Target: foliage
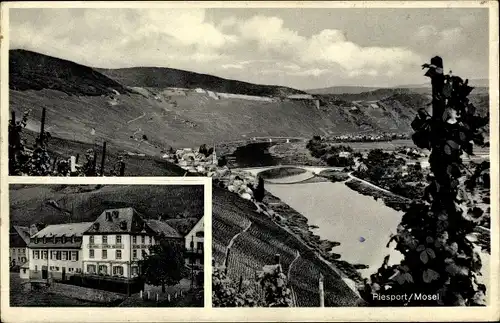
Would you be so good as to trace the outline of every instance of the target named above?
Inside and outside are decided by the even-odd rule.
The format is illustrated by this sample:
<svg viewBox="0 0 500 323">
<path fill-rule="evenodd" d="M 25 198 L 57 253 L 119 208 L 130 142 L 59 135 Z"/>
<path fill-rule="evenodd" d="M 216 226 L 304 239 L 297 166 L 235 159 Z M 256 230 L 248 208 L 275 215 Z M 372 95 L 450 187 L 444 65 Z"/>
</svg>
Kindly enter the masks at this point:
<svg viewBox="0 0 500 323">
<path fill-rule="evenodd" d="M 326 142 L 318 136 L 314 136 L 306 145 L 310 152 L 313 157 L 319 158 L 326 162 L 330 166 L 339 167 L 343 167 L 352 166 L 355 164 L 353 156 L 354 156 L 352 147 L 345 145 L 332 145 Z M 349 153 L 348 156 L 343 156 L 339 155 L 343 152 Z"/>
<path fill-rule="evenodd" d="M 259 177 L 257 186 L 253 189 L 253 193 L 254 197 L 257 202 L 262 202 L 262 201 L 264 198 L 265 194 L 264 181 L 262 177 Z"/>
<path fill-rule="evenodd" d="M 277 265 L 273 266 L 269 266 L 269 270 L 266 270 L 267 268 L 260 273 L 258 278 L 262 287 L 264 291 L 265 297 L 265 303 L 267 307 L 290 307 L 293 305 L 292 298 L 292 294 L 290 289 L 287 284 L 287 278 L 285 274 L 281 271 L 281 265 Z"/>
<path fill-rule="evenodd" d="M 172 242 L 162 239 L 159 244 L 153 245 L 149 248 L 149 255 L 144 253 L 144 259 L 139 261 L 139 265 L 141 274 L 147 283 L 157 286 L 162 286 L 162 292 L 165 292 L 165 286 L 169 284 L 169 286 L 178 284 L 181 279 L 185 276 L 186 271 L 182 246 L 178 243 Z"/>
<path fill-rule="evenodd" d="M 214 307 L 251 307 L 264 306 L 258 295 L 251 287 L 248 281 L 243 281 L 241 288 L 235 285 L 233 281 L 227 277 L 223 270 L 214 267 L 212 277 L 212 301 Z"/>
<path fill-rule="evenodd" d="M 214 267 L 212 277 L 212 298 L 214 307 L 292 307 L 292 296 L 291 291 L 288 286 L 286 275 L 279 270 L 277 266 L 271 266 L 273 270 L 263 270 L 254 281 L 243 280 L 237 284 L 227 277 L 224 271 L 218 268 Z M 258 285 L 263 289 L 263 294 L 258 292 Z"/>
<path fill-rule="evenodd" d="M 472 154 L 473 143 L 480 144 L 485 143 L 480 129 L 488 124 L 488 118 L 476 116 L 474 107 L 467 98 L 472 89 L 460 77 L 442 74 L 442 60 L 438 57 L 423 66 L 429 69 L 425 76 L 431 77 L 433 86 L 433 113 L 432 118 L 424 109 L 420 110 L 412 125 L 414 130 L 413 141 L 418 147 L 431 149 L 429 160 L 432 173 L 429 184 L 426 189 L 426 202 L 413 203 L 404 215 L 397 231 L 389 242 L 396 241 L 396 248 L 405 256 L 399 265 L 389 266 L 386 260 L 376 274 L 371 277 L 370 292 L 382 295 L 429 295 L 432 299 L 408 298 L 400 297 L 395 300 L 375 300 L 367 295 L 367 301 L 377 305 L 412 305 L 421 306 L 444 305 L 450 306 L 463 305 L 485 305 L 485 297 L 486 287 L 478 282 L 477 278 L 480 274 L 481 260 L 472 243 L 467 237 L 475 228 L 482 216 L 482 212 L 475 212 L 477 208 L 472 197 L 473 184 L 466 190 L 465 182 L 468 183 L 461 158 L 462 153 Z"/>
<path fill-rule="evenodd" d="M 209 149 L 208 150 L 205 144 L 202 144 L 199 148 L 198 152 L 202 154 L 206 157 L 208 157 L 213 154 L 214 149 L 212 147 Z"/>
<path fill-rule="evenodd" d="M 23 115 L 22 119 L 18 121 L 13 119 L 9 120 L 9 174 L 16 176 L 93 176 L 99 175 L 96 170 L 95 150 L 91 149 L 87 150 L 85 156 L 86 160 L 81 166 L 77 165 L 76 171 L 71 172 L 70 159 L 57 159 L 57 157 L 51 157 L 47 148 L 51 138 L 50 132 L 44 132 L 43 139 L 37 138 L 33 149 L 26 147 L 26 143 L 22 138 L 22 130 L 26 127 L 30 111 L 28 110 Z M 112 175 L 118 176 L 120 172 L 120 167 L 124 157 L 119 157 L 117 164 L 113 167 Z"/>
</svg>

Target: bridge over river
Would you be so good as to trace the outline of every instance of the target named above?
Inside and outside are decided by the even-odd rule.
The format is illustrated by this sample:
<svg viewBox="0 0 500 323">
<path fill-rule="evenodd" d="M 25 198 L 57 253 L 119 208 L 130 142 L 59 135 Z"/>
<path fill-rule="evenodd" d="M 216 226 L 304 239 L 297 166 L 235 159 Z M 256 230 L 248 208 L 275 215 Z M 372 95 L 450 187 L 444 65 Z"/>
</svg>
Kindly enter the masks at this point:
<svg viewBox="0 0 500 323">
<path fill-rule="evenodd" d="M 275 165 L 273 166 L 261 166 L 257 167 L 239 168 L 235 168 L 232 170 L 239 171 L 245 171 L 250 173 L 253 175 L 257 175 L 262 172 L 273 169 L 286 168 L 297 168 L 305 170 L 313 175 L 317 175 L 326 170 L 333 170 L 340 171 L 344 169 L 344 167 L 319 166 L 292 165 Z"/>
</svg>

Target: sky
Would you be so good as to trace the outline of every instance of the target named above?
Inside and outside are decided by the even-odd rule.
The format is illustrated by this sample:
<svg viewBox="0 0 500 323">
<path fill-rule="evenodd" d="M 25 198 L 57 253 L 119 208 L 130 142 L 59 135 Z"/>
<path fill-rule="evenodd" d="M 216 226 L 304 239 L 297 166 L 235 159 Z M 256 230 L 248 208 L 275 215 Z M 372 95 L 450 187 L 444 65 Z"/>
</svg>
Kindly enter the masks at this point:
<svg viewBox="0 0 500 323">
<path fill-rule="evenodd" d="M 436 55 L 443 57 L 446 71 L 452 70 L 453 74 L 472 79 L 488 78 L 488 9 L 465 8 L 403 9 L 337 9 L 333 8 L 311 9 L 260 8 L 118 9 L 58 9 L 10 9 L 10 49 L 25 49 L 69 60 L 92 67 L 111 68 L 146 66 L 169 67 L 261 84 L 272 84 L 304 89 L 351 85 L 358 86 L 390 86 L 427 83 L 420 66 Z"/>
</svg>

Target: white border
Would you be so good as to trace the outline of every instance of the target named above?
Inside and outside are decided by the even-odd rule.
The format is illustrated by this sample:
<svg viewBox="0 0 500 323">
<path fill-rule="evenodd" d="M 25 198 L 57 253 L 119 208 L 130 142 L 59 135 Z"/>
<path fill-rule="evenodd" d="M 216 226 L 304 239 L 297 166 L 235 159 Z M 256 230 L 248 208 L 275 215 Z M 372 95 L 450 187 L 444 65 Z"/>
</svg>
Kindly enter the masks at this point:
<svg viewBox="0 0 500 323">
<path fill-rule="evenodd" d="M 492 185 L 491 198 L 491 276 L 488 294 L 491 306 L 480 308 L 353 308 L 330 308 L 260 309 L 246 308 L 220 309 L 207 308 L 203 309 L 164 309 L 146 308 L 142 309 L 110 308 L 73 308 L 69 309 L 47 308 L 25 308 L 9 309 L 4 307 L 6 297 L 2 297 L 2 321 L 11 322 L 37 322 L 41 321 L 60 322 L 72 321 L 77 322 L 107 322 L 186 321 L 353 321 L 392 321 L 396 320 L 417 321 L 459 321 L 500 320 L 499 277 L 499 214 L 498 185 Z M 7 174 L 7 130 L 6 123 L 8 119 L 8 8 L 15 8 L 159 8 L 191 8 L 195 7 L 208 8 L 404 8 L 489 8 L 490 58 L 490 135 L 491 175 L 493 179 L 499 179 L 499 148 L 498 69 L 499 65 L 498 50 L 498 1 L 393 1 L 287 2 L 143 2 L 36 2 L 2 3 L 1 20 L 1 32 L 3 37 L 1 45 L 1 96 L 2 107 L 0 113 L 2 141 L 1 174 Z M 2 233 L 8 232 L 8 181 L 18 183 L 39 183 L 47 181 L 60 184 L 61 178 L 31 178 L 7 177 L 2 175 L 0 198 L 1 196 Z M 113 183 L 117 180 L 127 184 L 134 184 L 145 178 L 104 178 L 107 184 Z M 211 277 L 205 281 L 205 304 L 210 307 L 211 299 L 211 286 L 206 287 Z M 1 271 L 2 296 L 8 295 L 6 276 L 7 271 Z M 70 178 L 71 183 L 81 183 L 87 180 L 91 183 L 97 183 L 99 179 L 87 178 Z M 186 183 L 193 179 L 184 177 L 164 179 Z M 1 239 L 1 246 L 8 246 L 7 234 L 2 234 Z M 206 253 L 205 266 L 211 268 L 210 253 Z M 211 235 L 211 226 L 207 225 L 204 231 L 208 240 Z M 161 178 L 149 177 L 148 183 L 161 181 Z M 6 263 L 1 249 L 3 269 Z M 210 193 L 204 197 L 211 196 L 211 185 Z"/>
</svg>

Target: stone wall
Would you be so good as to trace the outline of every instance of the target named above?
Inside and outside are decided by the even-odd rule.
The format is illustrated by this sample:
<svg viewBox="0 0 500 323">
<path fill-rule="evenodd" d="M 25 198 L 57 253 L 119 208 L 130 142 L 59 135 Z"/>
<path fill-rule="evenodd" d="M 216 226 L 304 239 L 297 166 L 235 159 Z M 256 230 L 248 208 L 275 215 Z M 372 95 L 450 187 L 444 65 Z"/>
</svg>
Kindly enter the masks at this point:
<svg viewBox="0 0 500 323">
<path fill-rule="evenodd" d="M 95 302 L 102 303 L 106 303 L 115 302 L 119 300 L 124 300 L 126 297 L 126 295 L 95 289 L 82 287 L 78 286 L 59 283 L 52 283 L 50 287 L 50 292 L 53 293 L 63 295 L 68 297 L 82 300 Z"/>
</svg>

